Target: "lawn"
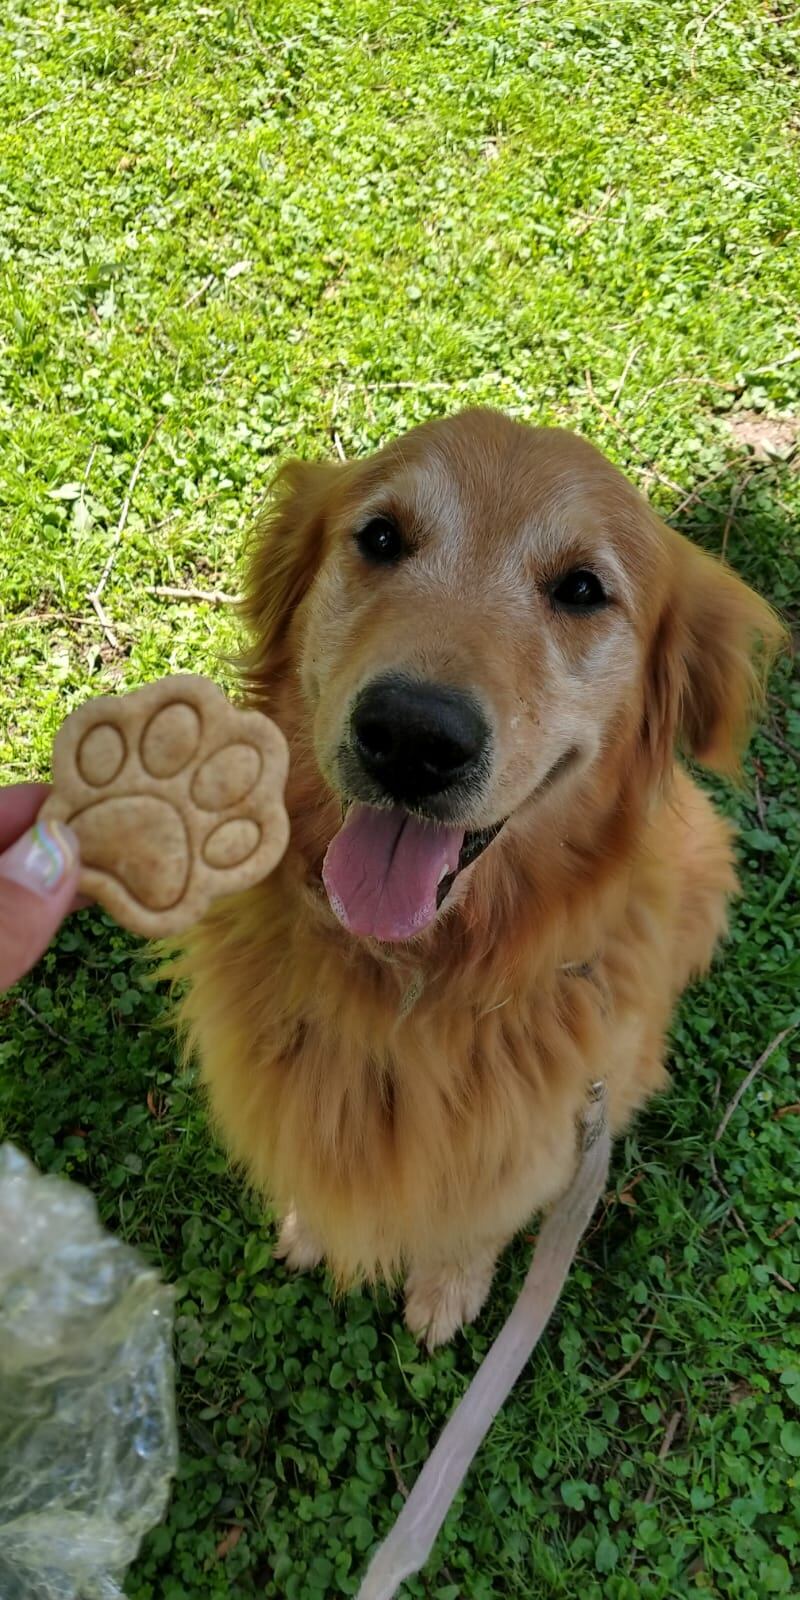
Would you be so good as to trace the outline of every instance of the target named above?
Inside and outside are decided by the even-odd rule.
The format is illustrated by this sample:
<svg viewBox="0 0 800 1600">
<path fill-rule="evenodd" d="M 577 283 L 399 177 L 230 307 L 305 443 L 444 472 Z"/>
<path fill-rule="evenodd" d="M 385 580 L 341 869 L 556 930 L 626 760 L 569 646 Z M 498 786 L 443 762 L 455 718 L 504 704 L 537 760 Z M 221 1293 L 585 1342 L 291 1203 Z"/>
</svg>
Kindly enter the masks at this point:
<svg viewBox="0 0 800 1600">
<path fill-rule="evenodd" d="M 83 698 L 188 668 L 229 678 L 242 539 L 276 464 L 287 454 L 363 453 L 414 422 L 477 401 L 584 431 L 645 489 L 666 518 L 730 561 L 796 622 L 800 608 L 800 114 L 800 15 L 792 0 L 418 0 L 389 7 L 374 0 L 3 0 L 0 36 L 0 768 L 5 781 L 47 775 L 51 738 L 63 715 Z M 425 1574 L 403 1592 L 436 1600 L 673 1600 L 677 1596 L 800 1596 L 800 1174 L 797 1064 L 800 691 L 787 661 L 779 668 L 741 792 L 717 791 L 739 823 L 744 893 L 713 976 L 686 996 L 671 1035 L 673 1085 L 617 1147 L 609 1191 L 542 1346 L 489 1437 Z M 91 1186 L 107 1223 L 141 1248 L 176 1286 L 181 1468 L 167 1522 L 149 1536 L 126 1585 L 130 1600 L 353 1596 L 367 1557 L 509 1308 L 529 1260 L 529 1241 L 514 1246 L 480 1325 L 432 1360 L 418 1353 L 388 1293 L 332 1302 L 321 1276 L 293 1280 L 271 1259 L 272 1229 L 210 1139 L 190 1077 L 178 1076 L 164 1001 L 136 942 L 93 909 L 76 916 L 29 980 L 0 1004 L 0 1123 L 40 1165 Z M 744 1075 L 786 1028 L 716 1143 L 714 1135 Z"/>
</svg>

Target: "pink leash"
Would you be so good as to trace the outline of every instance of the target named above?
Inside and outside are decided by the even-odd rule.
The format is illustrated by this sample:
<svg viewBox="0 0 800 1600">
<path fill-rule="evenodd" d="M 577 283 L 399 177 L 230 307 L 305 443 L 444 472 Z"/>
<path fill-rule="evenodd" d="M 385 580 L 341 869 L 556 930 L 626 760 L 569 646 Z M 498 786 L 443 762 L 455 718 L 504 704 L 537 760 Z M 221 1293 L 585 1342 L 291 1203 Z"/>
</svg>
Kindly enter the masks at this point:
<svg viewBox="0 0 800 1600">
<path fill-rule="evenodd" d="M 537 1344 L 555 1308 L 581 1240 L 606 1183 L 612 1144 L 607 1124 L 605 1087 L 600 1081 L 591 1085 L 579 1125 L 580 1140 L 578 1166 L 568 1189 L 547 1214 L 540 1231 L 530 1267 L 516 1303 L 465 1394 L 448 1421 L 387 1538 L 374 1555 L 358 1593 L 357 1600 L 391 1600 L 402 1581 L 420 1570 L 427 1560 L 446 1515 L 489 1428 Z"/>
</svg>

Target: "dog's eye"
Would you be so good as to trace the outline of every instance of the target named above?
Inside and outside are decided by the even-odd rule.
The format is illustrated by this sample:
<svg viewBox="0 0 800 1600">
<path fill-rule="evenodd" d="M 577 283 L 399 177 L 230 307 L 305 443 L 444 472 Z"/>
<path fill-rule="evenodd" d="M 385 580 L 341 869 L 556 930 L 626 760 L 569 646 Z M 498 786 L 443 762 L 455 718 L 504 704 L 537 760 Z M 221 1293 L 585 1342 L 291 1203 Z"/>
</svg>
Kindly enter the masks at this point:
<svg viewBox="0 0 800 1600">
<path fill-rule="evenodd" d="M 356 534 L 356 542 L 362 554 L 373 563 L 392 563 L 400 559 L 404 552 L 403 538 L 398 527 L 390 518 L 383 516 L 374 516 Z"/>
<path fill-rule="evenodd" d="M 599 578 L 590 569 L 578 568 L 564 574 L 551 588 L 550 593 L 552 602 L 556 608 L 570 612 L 587 612 L 599 609 L 607 603 L 607 597 Z"/>
</svg>

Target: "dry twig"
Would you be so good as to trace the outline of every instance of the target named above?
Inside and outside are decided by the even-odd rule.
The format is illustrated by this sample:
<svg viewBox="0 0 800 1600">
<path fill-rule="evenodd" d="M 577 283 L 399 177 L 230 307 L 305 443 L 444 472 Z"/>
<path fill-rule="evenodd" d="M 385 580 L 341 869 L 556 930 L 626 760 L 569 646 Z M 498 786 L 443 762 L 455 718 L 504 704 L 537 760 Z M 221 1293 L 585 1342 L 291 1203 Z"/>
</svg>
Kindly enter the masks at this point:
<svg viewBox="0 0 800 1600">
<path fill-rule="evenodd" d="M 585 368 L 584 379 L 588 396 L 592 403 L 625 440 L 628 445 L 646 464 L 648 470 L 655 479 L 673 492 L 682 493 L 681 487 L 662 473 L 645 454 L 639 445 L 607 407 L 600 400 L 595 391 L 590 368 Z"/>
<path fill-rule="evenodd" d="M 783 1289 L 791 1293 L 797 1293 L 796 1286 L 794 1285 L 779 1273 L 776 1269 L 768 1267 L 767 1269 Z"/>
<path fill-rule="evenodd" d="M 42 1028 L 53 1038 L 65 1046 L 69 1046 L 70 1041 L 64 1036 L 55 1030 L 40 1013 L 36 1011 L 24 997 L 17 995 L 14 1002 L 28 1013 L 35 1023 Z"/>
<path fill-rule="evenodd" d="M 182 307 L 184 311 L 188 309 L 204 296 L 215 280 L 215 275 L 212 271 L 207 276 L 193 293 L 187 298 Z"/>
<path fill-rule="evenodd" d="M 359 393 L 408 390 L 423 393 L 454 389 L 470 388 L 485 382 L 504 382 L 504 374 L 496 370 L 459 379 L 447 379 L 423 381 L 409 380 L 389 380 L 372 382 L 367 384 L 346 383 L 341 386 L 345 392 L 359 391 Z"/>
<path fill-rule="evenodd" d="M 392 1444 L 391 1440 L 387 1439 L 386 1444 L 387 1455 L 389 1460 L 398 1490 L 404 1499 L 408 1498 L 410 1492 L 401 1471 L 396 1453 Z"/>
<path fill-rule="evenodd" d="M 215 605 L 235 605 L 240 603 L 242 597 L 218 590 L 203 590 L 195 588 L 183 588 L 175 586 L 158 585 L 146 587 L 145 592 L 152 595 L 181 601 L 196 602 L 203 602 Z"/>
<path fill-rule="evenodd" d="M 124 498 L 118 521 L 104 566 L 97 584 L 87 597 L 99 620 L 105 636 L 112 648 L 119 649 L 119 643 L 101 598 L 112 569 L 128 518 L 134 490 L 141 470 L 146 453 L 154 437 L 161 420 L 160 418 L 154 425 L 135 462 Z"/>
<path fill-rule="evenodd" d="M 574 228 L 575 238 L 580 237 L 598 220 L 614 197 L 616 192 L 614 188 L 609 186 L 604 193 L 596 210 L 591 213 L 585 212 L 581 214 L 581 222 Z"/>
<path fill-rule="evenodd" d="M 716 1187 L 729 1204 L 729 1212 L 739 1230 L 748 1237 L 748 1230 L 740 1215 L 733 1204 L 731 1195 L 720 1176 L 716 1164 L 714 1147 L 721 1139 L 744 1094 L 756 1076 L 787 1036 L 797 1028 L 797 1023 L 789 1025 L 778 1033 L 761 1054 L 746 1075 L 725 1110 L 713 1139 L 709 1159 L 712 1177 Z"/>
<path fill-rule="evenodd" d="M 735 517 L 736 510 L 739 502 L 746 490 L 753 476 L 752 472 L 744 475 L 740 481 L 735 485 L 731 496 L 724 526 L 721 545 L 721 555 L 724 560 L 726 555 L 729 536 Z"/>
<path fill-rule="evenodd" d="M 727 6 L 729 0 L 721 0 L 701 21 L 697 31 L 690 55 L 690 74 L 693 79 L 696 75 L 696 58 L 700 43 L 704 34 L 711 23 Z"/>
<path fill-rule="evenodd" d="M 36 108 L 21 118 L 18 127 L 26 126 L 48 112 L 59 110 L 71 103 L 83 92 L 86 86 L 82 85 L 59 101 L 52 100 Z"/>
<path fill-rule="evenodd" d="M 757 814 L 760 826 L 763 830 L 766 826 L 766 815 L 764 803 L 759 783 L 758 776 L 755 777 L 755 801 Z"/>
<path fill-rule="evenodd" d="M 643 347 L 641 344 L 633 346 L 627 358 L 613 395 L 610 402 L 610 409 L 613 411 L 621 396 L 626 381 L 632 366 L 637 356 Z"/>
<path fill-rule="evenodd" d="M 747 1237 L 749 1236 L 746 1226 L 733 1203 L 730 1193 L 718 1173 L 713 1148 L 710 1153 L 710 1167 L 713 1181 L 719 1192 L 728 1203 L 729 1212 L 739 1230 Z"/>
<path fill-rule="evenodd" d="M 96 441 L 92 444 L 88 460 L 83 476 L 81 487 L 81 494 L 84 493 L 87 487 L 98 448 L 98 443 Z"/>
<path fill-rule="evenodd" d="M 726 1108 L 715 1134 L 713 1143 L 718 1144 L 743 1096 L 758 1073 L 765 1065 L 786 1038 L 797 1029 L 798 1023 L 791 1023 L 779 1032 L 767 1046 L 746 1075 Z"/>
<path fill-rule="evenodd" d="M 696 488 L 689 493 L 670 514 L 671 519 L 677 518 L 692 506 L 702 503 L 702 497 L 703 491 L 715 482 L 729 473 L 731 464 L 727 463 L 700 483 Z"/>
<path fill-rule="evenodd" d="M 800 348 L 799 346 L 774 362 L 757 368 L 751 369 L 749 375 L 754 376 L 767 375 L 784 366 L 800 363 Z"/>
<path fill-rule="evenodd" d="M 644 1355 L 658 1326 L 655 1320 L 647 1329 L 639 1349 L 616 1372 L 596 1386 L 596 1393 L 602 1393 L 629 1375 Z"/>
<path fill-rule="evenodd" d="M 658 1452 L 657 1461 L 662 1462 L 669 1453 L 681 1420 L 682 1413 L 679 1408 L 671 1416 Z M 652 1503 L 656 1490 L 657 1474 L 654 1473 L 644 1498 L 644 1503 L 648 1505 Z"/>
<path fill-rule="evenodd" d="M 774 1229 L 768 1236 L 770 1240 L 774 1240 L 782 1236 L 782 1234 L 795 1224 L 798 1219 L 792 1218 L 788 1218 Z"/>
</svg>

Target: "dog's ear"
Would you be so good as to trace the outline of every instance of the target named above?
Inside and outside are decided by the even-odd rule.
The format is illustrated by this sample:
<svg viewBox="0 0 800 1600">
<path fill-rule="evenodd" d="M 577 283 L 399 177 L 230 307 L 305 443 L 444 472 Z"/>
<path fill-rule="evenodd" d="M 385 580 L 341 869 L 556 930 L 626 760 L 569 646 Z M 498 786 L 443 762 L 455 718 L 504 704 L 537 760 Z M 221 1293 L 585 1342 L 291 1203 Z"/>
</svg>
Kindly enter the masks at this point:
<svg viewBox="0 0 800 1600">
<path fill-rule="evenodd" d="M 645 682 L 645 743 L 659 776 L 669 773 L 676 746 L 708 768 L 736 776 L 752 723 L 763 700 L 768 669 L 786 639 L 786 631 L 774 611 L 723 563 L 662 524 L 669 566 L 669 590 L 648 655 Z"/>
<path fill-rule="evenodd" d="M 326 514 L 334 488 L 338 488 L 346 468 L 335 463 L 308 463 L 292 460 L 279 471 L 272 487 L 271 500 L 252 531 L 242 613 L 251 637 L 251 645 L 239 664 L 246 683 L 263 685 L 283 663 L 287 635 L 294 613 L 310 586 L 324 554 Z"/>
</svg>

